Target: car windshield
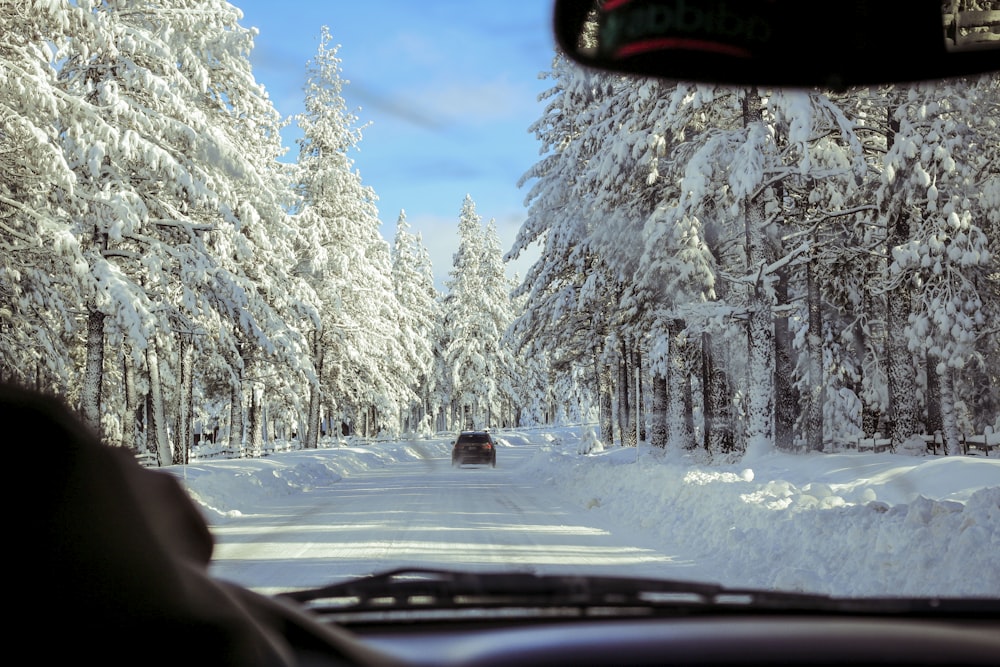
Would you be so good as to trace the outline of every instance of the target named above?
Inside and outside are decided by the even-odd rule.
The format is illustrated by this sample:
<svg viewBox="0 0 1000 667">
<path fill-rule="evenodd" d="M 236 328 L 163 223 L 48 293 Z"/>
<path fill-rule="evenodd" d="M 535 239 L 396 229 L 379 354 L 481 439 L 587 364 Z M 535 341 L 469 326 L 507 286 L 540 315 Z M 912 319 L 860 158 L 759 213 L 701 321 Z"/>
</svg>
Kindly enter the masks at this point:
<svg viewBox="0 0 1000 667">
<path fill-rule="evenodd" d="M 0 376 L 65 398 L 109 446 L 129 449 L 143 465 L 176 474 L 205 515 L 216 541 L 212 573 L 265 593 L 319 586 L 401 567 L 637 576 L 847 596 L 1000 597 L 1000 79 L 994 76 L 847 90 L 739 88 L 631 77 L 581 68 L 556 51 L 549 2 L 458 1 L 278 2 L 259 0 L 1 0 L 0 55 Z M 457 441 L 489 442 L 488 429 L 494 446 L 456 455 Z"/>
</svg>

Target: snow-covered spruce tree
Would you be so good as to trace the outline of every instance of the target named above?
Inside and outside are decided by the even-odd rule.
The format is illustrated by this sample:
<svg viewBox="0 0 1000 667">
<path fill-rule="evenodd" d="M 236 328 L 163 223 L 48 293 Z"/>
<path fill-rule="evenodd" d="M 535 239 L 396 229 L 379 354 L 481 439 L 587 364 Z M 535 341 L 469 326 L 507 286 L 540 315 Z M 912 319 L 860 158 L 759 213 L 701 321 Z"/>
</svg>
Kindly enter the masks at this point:
<svg viewBox="0 0 1000 667">
<path fill-rule="evenodd" d="M 471 196 L 467 195 L 461 208 L 458 227 L 460 240 L 446 284 L 447 292 L 442 304 L 442 317 L 446 340 L 443 352 L 443 364 L 448 376 L 453 428 L 480 428 L 500 425 L 502 406 L 509 405 L 509 397 L 503 394 L 502 369 L 510 367 L 510 356 L 502 342 L 510 320 L 509 285 L 499 262 L 501 256 L 498 241 L 484 229 Z"/>
<path fill-rule="evenodd" d="M 478 310 L 482 288 L 481 261 L 483 256 L 482 223 L 470 194 L 466 196 L 460 212 L 458 227 L 459 246 L 453 257 L 453 264 L 445 284 L 446 293 L 442 303 L 442 317 L 445 341 L 442 358 L 448 380 L 451 428 L 463 429 L 490 426 L 482 422 L 480 387 L 488 371 L 487 362 L 483 349 L 484 342 L 480 336 L 480 314 Z"/>
<path fill-rule="evenodd" d="M 314 364 L 320 371 L 320 384 L 310 398 L 308 446 L 315 446 L 319 435 L 321 405 L 338 426 L 343 420 L 361 433 L 373 434 L 381 427 L 395 428 L 401 406 L 411 404 L 416 370 L 407 365 L 397 320 L 399 309 L 393 288 L 390 248 L 380 234 L 375 192 L 363 184 L 348 153 L 360 142 L 361 131 L 343 99 L 340 60 L 328 29 L 324 26 L 315 58 L 309 64 L 304 113 L 297 119 L 303 133 L 296 173 L 301 201 L 295 218 L 301 234 L 299 265 L 322 302 L 321 313 L 310 334 Z"/>
<path fill-rule="evenodd" d="M 515 286 L 506 276 L 501 245 L 495 222 L 492 218 L 483 230 L 482 256 L 480 267 L 482 278 L 482 309 L 484 349 L 491 365 L 484 397 L 486 412 L 485 423 L 502 427 L 510 427 L 517 425 L 515 396 L 522 380 L 518 373 L 519 366 L 509 345 L 506 334 L 514 318 L 513 305 L 511 294 Z"/>
<path fill-rule="evenodd" d="M 79 205 L 75 196 L 76 177 L 58 149 L 59 117 L 93 112 L 56 87 L 58 53 L 65 47 L 69 35 L 91 36 L 93 27 L 89 14 L 68 3 L 32 2 L 5 2 L 0 15 L 0 305 L 0 377 L 43 390 L 64 393 L 70 402 L 77 403 L 79 395 L 72 391 L 75 363 L 71 341 L 82 331 L 76 312 L 89 288 L 89 275 L 76 237 L 71 232 L 71 216 Z"/>
<path fill-rule="evenodd" d="M 432 269 L 427 252 L 420 237 L 410 232 L 404 211 L 400 211 L 392 248 L 392 275 L 394 290 L 399 308 L 397 315 L 401 343 L 406 357 L 406 364 L 415 371 L 414 400 L 402 406 L 399 427 L 405 432 L 429 435 L 433 427 L 430 403 L 434 382 L 432 375 L 434 358 L 433 341 L 437 338 L 439 296 L 434 284 Z"/>
</svg>

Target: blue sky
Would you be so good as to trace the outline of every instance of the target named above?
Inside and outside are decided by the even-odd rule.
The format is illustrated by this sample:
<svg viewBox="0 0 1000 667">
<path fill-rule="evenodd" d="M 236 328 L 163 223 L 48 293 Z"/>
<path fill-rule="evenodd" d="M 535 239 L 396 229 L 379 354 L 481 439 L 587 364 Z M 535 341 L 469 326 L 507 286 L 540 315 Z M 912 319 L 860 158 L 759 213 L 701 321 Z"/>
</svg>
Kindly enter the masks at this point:
<svg viewBox="0 0 1000 667">
<path fill-rule="evenodd" d="M 439 287 L 448 273 L 457 243 L 458 215 L 466 193 L 471 195 L 484 221 L 495 218 L 506 252 L 523 220 L 525 189 L 517 188 L 517 181 L 539 158 L 539 145 L 527 129 L 544 111 L 536 97 L 551 85 L 537 75 L 550 69 L 554 50 L 550 26 L 551 2 L 540 0 L 367 0 L 363 1 L 229 0 L 244 11 L 243 25 L 259 28 L 253 59 L 256 78 L 265 86 L 279 111 L 286 116 L 301 112 L 306 64 L 315 54 L 322 25 L 328 25 L 341 57 L 347 105 L 365 127 L 359 151 L 352 156 L 364 182 L 378 194 L 383 235 L 391 241 L 400 209 L 404 209 L 414 232 L 420 232 L 431 254 Z M 295 159 L 294 129 L 287 136 L 290 161 Z M 508 268 L 524 273 L 525 263 Z"/>
</svg>

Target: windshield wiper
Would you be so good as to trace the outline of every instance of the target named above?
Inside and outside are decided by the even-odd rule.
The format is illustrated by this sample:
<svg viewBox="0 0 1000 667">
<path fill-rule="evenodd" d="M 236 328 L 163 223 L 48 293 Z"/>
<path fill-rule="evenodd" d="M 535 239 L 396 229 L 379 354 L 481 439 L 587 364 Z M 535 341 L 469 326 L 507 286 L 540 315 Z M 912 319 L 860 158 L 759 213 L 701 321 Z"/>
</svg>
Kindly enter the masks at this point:
<svg viewBox="0 0 1000 667">
<path fill-rule="evenodd" d="M 1000 600 L 981 598 L 839 598 L 812 594 L 727 588 L 713 584 L 671 580 L 606 576 L 546 575 L 524 572 L 477 572 L 414 568 L 402 568 L 319 588 L 285 593 L 281 596 L 293 600 L 336 622 L 378 616 L 385 619 L 451 617 L 458 615 L 552 616 L 676 616 L 702 614 L 823 614 L 985 619 L 1000 618 Z"/>
</svg>

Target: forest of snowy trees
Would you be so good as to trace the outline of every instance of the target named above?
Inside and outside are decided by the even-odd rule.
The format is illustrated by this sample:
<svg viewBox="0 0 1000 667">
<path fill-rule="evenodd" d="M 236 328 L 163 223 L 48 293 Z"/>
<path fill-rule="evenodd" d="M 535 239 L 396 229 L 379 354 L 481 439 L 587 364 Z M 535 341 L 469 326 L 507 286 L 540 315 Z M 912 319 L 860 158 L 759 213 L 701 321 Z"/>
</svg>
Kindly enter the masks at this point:
<svg viewBox="0 0 1000 667">
<path fill-rule="evenodd" d="M 544 158 L 527 174 L 529 214 L 511 256 L 538 242 L 545 250 L 516 294 L 527 303 L 514 328 L 521 347 L 551 354 L 552 367 L 585 376 L 598 395 L 601 439 L 646 440 L 666 448 L 701 448 L 718 457 L 780 449 L 820 451 L 881 432 L 897 451 L 927 451 L 922 435 L 939 434 L 950 454 L 960 451 L 960 434 L 1000 432 L 1000 267 L 997 262 L 1000 233 L 1000 127 L 998 121 L 999 86 L 997 77 L 848 92 L 747 90 L 636 79 L 584 71 L 559 56 L 554 61 L 545 114 L 532 128 L 544 148 Z"/>
<path fill-rule="evenodd" d="M 241 12 L 224 0 L 4 2 L 0 18 L 0 366 L 1 378 L 63 395 L 108 442 L 154 453 L 161 464 L 183 461 L 198 433 L 213 432 L 237 451 L 258 454 L 268 438 L 299 436 L 304 446 L 316 446 L 320 432 L 394 433 L 456 427 L 459 414 L 467 424 L 511 424 L 520 417 L 511 362 L 500 341 L 513 316 L 496 231 L 480 221 L 471 198 L 455 197 L 456 220 L 462 239 L 451 290 L 442 300 L 434 286 L 427 252 L 400 212 L 392 245 L 381 236 L 375 193 L 363 184 L 348 155 L 361 139 L 356 118 L 345 108 L 337 49 L 325 29 L 308 72 L 303 115 L 284 120 L 255 79 L 249 62 L 255 33 L 240 24 Z M 287 122 L 297 122 L 303 133 L 295 163 L 285 162 L 280 132 Z"/>
<path fill-rule="evenodd" d="M 382 237 L 376 192 L 364 184 L 349 155 L 362 140 L 358 120 L 344 104 L 338 52 L 326 29 L 307 71 L 304 114 L 283 119 L 252 74 L 253 34 L 226 0 L 0 0 L 0 378 L 63 395 L 109 443 L 153 453 L 161 464 L 182 461 L 200 432 L 225 438 L 231 449 L 255 456 L 275 437 L 315 447 L 323 433 L 404 434 L 594 419 L 602 441 L 701 451 L 726 460 L 745 451 L 834 449 L 862 434 L 884 433 L 898 451 L 923 449 L 922 434 L 939 432 L 955 453 L 961 433 L 1000 432 L 1000 163 L 1000 87 L 996 78 L 837 94 L 730 89 L 633 79 L 582 70 L 556 54 L 542 116 L 531 129 L 542 146 L 541 160 L 525 174 L 526 220 L 509 258 L 537 246 L 542 253 L 522 281 L 508 280 L 496 225 L 479 217 L 472 196 L 456 195 L 457 250 L 443 294 L 435 288 L 428 251 L 399 211 L 392 243 Z M 287 162 L 280 131 L 291 121 L 303 130 L 293 162 Z"/>
</svg>

